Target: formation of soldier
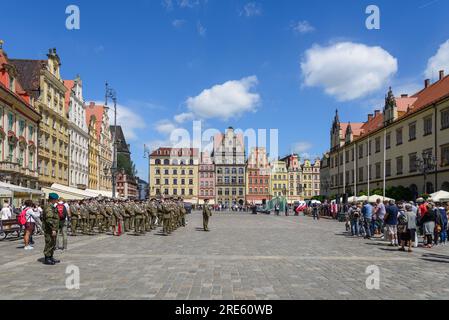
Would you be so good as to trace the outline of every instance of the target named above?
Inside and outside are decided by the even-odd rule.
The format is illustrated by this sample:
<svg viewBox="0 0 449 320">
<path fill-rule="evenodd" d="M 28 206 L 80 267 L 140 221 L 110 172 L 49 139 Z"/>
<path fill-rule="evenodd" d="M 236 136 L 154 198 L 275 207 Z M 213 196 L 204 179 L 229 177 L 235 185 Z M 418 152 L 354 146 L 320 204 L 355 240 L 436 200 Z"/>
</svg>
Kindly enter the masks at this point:
<svg viewBox="0 0 449 320">
<path fill-rule="evenodd" d="M 69 209 L 71 236 L 86 235 L 91 235 L 111 232 L 115 236 L 132 232 L 138 235 L 142 235 L 148 232 L 161 228 L 164 235 L 170 235 L 178 228 L 186 226 L 186 210 L 183 203 L 183 199 L 179 198 L 157 199 L 152 199 L 148 201 L 110 199 L 100 198 L 96 198 L 87 200 L 71 201 L 67 202 Z"/>
</svg>

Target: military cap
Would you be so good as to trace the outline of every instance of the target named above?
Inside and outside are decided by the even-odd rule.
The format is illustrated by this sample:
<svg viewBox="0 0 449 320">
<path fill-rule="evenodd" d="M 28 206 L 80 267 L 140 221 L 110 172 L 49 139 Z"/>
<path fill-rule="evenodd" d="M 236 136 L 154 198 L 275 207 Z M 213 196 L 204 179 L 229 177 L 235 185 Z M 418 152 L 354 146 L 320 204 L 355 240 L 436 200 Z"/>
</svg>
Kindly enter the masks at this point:
<svg viewBox="0 0 449 320">
<path fill-rule="evenodd" d="M 59 200 L 59 195 L 55 193 L 50 193 L 49 196 L 49 200 Z"/>
</svg>

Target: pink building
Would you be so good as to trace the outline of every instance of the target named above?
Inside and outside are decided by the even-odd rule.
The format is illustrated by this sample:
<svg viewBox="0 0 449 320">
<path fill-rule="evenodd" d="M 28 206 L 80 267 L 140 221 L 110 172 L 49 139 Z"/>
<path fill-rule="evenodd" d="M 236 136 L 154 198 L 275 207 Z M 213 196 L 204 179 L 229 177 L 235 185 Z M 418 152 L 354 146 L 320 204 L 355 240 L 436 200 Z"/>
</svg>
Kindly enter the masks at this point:
<svg viewBox="0 0 449 320">
<path fill-rule="evenodd" d="M 199 204 L 203 204 L 205 199 L 209 199 L 209 204 L 215 204 L 215 168 L 212 160 L 208 152 L 202 152 L 200 157 L 199 174 Z"/>
</svg>

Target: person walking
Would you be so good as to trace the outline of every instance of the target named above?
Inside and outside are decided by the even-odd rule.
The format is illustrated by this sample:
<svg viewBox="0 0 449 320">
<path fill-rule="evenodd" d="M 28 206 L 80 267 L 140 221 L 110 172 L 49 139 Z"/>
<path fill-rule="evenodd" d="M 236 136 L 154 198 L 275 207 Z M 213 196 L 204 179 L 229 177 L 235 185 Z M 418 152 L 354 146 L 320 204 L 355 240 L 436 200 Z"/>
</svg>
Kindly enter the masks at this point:
<svg viewBox="0 0 449 320">
<path fill-rule="evenodd" d="M 9 204 L 8 200 L 4 200 L 4 203 L 1 212 L 1 220 L 8 220 L 12 219 L 12 210 Z"/>
<path fill-rule="evenodd" d="M 386 214 L 384 220 L 389 239 L 391 241 L 390 246 L 398 246 L 397 228 L 398 222 L 398 215 L 399 211 L 396 205 L 394 200 L 391 200 L 386 208 Z"/>
<path fill-rule="evenodd" d="M 24 246 L 24 250 L 32 250 L 34 249 L 31 243 L 31 238 L 33 233 L 34 233 L 36 222 L 35 218 L 36 219 L 38 218 L 38 214 L 33 209 L 34 205 L 32 201 L 30 200 L 26 200 L 24 206 L 25 215 L 26 221 L 25 225 Z"/>
<path fill-rule="evenodd" d="M 384 203 L 379 199 L 377 199 L 376 204 L 376 217 L 377 227 L 379 232 L 378 233 L 381 237 L 381 239 L 384 239 L 384 220 L 386 212 L 386 207 Z"/>
<path fill-rule="evenodd" d="M 362 213 L 364 221 L 365 233 L 365 239 L 371 239 L 372 233 L 372 225 L 373 209 L 372 205 L 367 201 L 365 201 L 362 209 Z"/>
<path fill-rule="evenodd" d="M 44 255 L 44 264 L 49 265 L 54 265 L 61 261 L 54 259 L 54 253 L 56 245 L 56 239 L 60 220 L 56 206 L 60 197 L 54 193 L 50 193 L 49 196 L 49 203 L 45 207 L 43 211 L 43 224 L 45 240 Z"/>
<path fill-rule="evenodd" d="M 278 217 L 280 213 L 280 207 L 278 203 L 276 203 L 275 208 L 275 213 Z"/>
<path fill-rule="evenodd" d="M 353 202 L 351 207 L 348 211 L 351 227 L 351 232 L 352 236 L 359 236 L 359 226 L 360 212 L 357 206 L 357 203 Z"/>
<path fill-rule="evenodd" d="M 204 231 L 209 232 L 208 223 L 209 225 L 209 220 L 212 215 L 212 213 L 208 205 L 209 201 L 207 198 L 204 202 L 203 213 L 203 225 Z"/>
</svg>

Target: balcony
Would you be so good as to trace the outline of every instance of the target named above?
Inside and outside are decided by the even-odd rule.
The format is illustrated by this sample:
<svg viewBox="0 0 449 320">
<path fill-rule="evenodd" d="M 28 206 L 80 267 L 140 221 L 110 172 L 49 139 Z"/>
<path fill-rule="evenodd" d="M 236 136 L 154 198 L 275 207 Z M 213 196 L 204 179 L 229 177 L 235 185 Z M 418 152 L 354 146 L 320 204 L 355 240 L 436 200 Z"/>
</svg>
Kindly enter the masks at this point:
<svg viewBox="0 0 449 320">
<path fill-rule="evenodd" d="M 0 171 L 7 173 L 13 173 L 17 174 L 20 173 L 20 166 L 18 163 L 14 163 L 9 161 L 3 161 L 5 162 L 0 162 Z"/>
</svg>

